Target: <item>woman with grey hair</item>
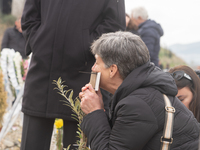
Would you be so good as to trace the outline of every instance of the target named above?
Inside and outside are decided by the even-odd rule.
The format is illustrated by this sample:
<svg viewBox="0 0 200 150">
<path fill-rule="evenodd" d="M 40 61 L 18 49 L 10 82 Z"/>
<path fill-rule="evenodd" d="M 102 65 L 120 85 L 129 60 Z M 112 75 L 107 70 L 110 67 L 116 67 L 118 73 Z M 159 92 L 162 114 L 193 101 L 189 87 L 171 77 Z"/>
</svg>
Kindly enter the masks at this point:
<svg viewBox="0 0 200 150">
<path fill-rule="evenodd" d="M 116 32 L 102 35 L 98 40 L 93 43 L 92 48 L 92 53 L 95 55 L 96 61 L 92 69 L 92 71 L 101 73 L 100 83 L 100 87 L 108 91 L 114 95 L 110 101 L 110 113 L 108 117 L 104 111 L 102 97 L 100 91 L 95 92 L 91 84 L 85 85 L 79 95 L 81 99 L 81 108 L 86 115 L 83 119 L 81 127 L 88 139 L 88 143 L 92 150 L 158 150 L 162 145 L 160 139 L 163 143 L 171 145 L 171 150 L 175 149 L 194 150 L 198 148 L 199 127 L 198 123 L 191 112 L 175 97 L 177 93 L 176 85 L 172 77 L 168 74 L 162 71 L 153 64 L 149 62 L 149 54 L 147 48 L 139 36 L 126 32 Z M 163 130 L 165 122 L 165 104 L 163 94 L 167 95 L 172 105 L 175 109 L 174 117 L 173 136 L 174 141 L 170 139 L 161 138 L 163 134 Z"/>
</svg>

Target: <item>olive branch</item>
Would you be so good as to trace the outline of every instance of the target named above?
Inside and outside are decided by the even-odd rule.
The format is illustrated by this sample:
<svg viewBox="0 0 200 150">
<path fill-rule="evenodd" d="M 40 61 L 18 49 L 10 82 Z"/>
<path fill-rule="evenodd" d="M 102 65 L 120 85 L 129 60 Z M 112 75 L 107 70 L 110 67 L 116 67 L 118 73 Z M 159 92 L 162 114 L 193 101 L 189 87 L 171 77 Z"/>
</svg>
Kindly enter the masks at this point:
<svg viewBox="0 0 200 150">
<path fill-rule="evenodd" d="M 77 130 L 78 138 L 81 139 L 77 141 L 78 146 L 78 150 L 91 150 L 86 146 L 87 142 L 87 139 L 83 132 L 82 131 L 80 126 L 84 116 L 85 116 L 84 112 L 81 109 L 80 105 L 80 101 L 79 97 L 76 97 L 74 101 L 73 98 L 73 91 L 72 89 L 66 90 L 64 89 L 69 86 L 62 84 L 66 81 L 62 81 L 61 77 L 56 81 L 57 80 L 53 80 L 53 85 L 54 83 L 57 87 L 54 88 L 54 90 L 58 90 L 58 93 L 66 99 L 67 100 L 60 100 L 66 104 L 63 104 L 71 108 L 73 113 L 74 114 L 71 114 L 73 119 L 74 119 L 79 122 L 78 123 L 77 125 L 78 127 L 78 132 Z M 65 149 L 68 150 L 69 150 L 70 146 L 70 145 Z"/>
</svg>

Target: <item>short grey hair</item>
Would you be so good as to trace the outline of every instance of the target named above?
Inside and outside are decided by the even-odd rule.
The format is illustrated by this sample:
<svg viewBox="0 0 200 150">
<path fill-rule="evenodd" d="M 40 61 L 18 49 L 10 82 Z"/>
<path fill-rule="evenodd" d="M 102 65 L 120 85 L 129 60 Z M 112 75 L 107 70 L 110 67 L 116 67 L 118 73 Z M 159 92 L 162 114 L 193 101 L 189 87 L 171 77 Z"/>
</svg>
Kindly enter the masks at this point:
<svg viewBox="0 0 200 150">
<path fill-rule="evenodd" d="M 100 56 L 105 64 L 105 67 L 108 68 L 112 65 L 115 64 L 117 65 L 119 72 L 122 78 L 125 79 L 128 75 L 130 73 L 136 68 L 146 63 L 151 60 L 150 59 L 149 52 L 146 46 L 139 36 L 136 35 L 129 32 L 125 32 L 120 31 L 113 33 L 111 33 L 103 34 L 100 38 L 93 43 L 91 47 L 92 51 L 93 54 L 96 55 Z"/>
<path fill-rule="evenodd" d="M 147 20 L 148 19 L 148 15 L 147 10 L 143 7 L 137 7 L 133 9 L 132 8 L 131 17 L 132 17 L 136 19 L 139 17 L 140 17 L 144 20 Z"/>
</svg>

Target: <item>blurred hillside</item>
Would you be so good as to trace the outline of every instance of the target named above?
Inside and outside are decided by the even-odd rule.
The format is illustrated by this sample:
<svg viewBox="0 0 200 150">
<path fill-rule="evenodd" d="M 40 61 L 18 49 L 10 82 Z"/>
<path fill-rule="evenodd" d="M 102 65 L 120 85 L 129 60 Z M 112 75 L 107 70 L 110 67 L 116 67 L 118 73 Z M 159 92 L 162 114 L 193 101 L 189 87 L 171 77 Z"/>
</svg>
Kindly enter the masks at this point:
<svg viewBox="0 0 200 150">
<path fill-rule="evenodd" d="M 183 59 L 188 63 L 186 64 L 193 65 L 198 65 L 199 67 L 200 63 L 200 42 L 194 42 L 196 43 L 182 44 L 176 44 L 169 47 L 169 48 L 173 53 L 177 55 Z"/>
<path fill-rule="evenodd" d="M 187 65 L 185 61 L 180 58 L 172 52 L 170 50 L 163 48 L 161 48 L 159 55 L 159 59 L 161 64 L 163 65 L 163 69 L 166 69 L 167 64 L 168 64 L 170 68 L 171 68 L 178 65 Z"/>
</svg>

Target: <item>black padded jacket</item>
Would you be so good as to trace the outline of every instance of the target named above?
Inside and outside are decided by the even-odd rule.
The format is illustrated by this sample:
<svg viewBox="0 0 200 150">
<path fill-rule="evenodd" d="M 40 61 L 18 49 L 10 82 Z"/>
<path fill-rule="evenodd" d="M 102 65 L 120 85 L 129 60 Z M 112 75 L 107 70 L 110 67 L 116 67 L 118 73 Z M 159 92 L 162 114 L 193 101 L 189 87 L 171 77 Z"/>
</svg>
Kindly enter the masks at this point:
<svg viewBox="0 0 200 150">
<path fill-rule="evenodd" d="M 197 150 L 198 148 L 199 126 L 191 111 L 188 110 L 175 96 L 177 93 L 177 89 L 173 78 L 168 74 L 162 71 L 151 63 L 148 63 L 132 71 L 116 91 L 111 101 L 110 114 L 109 119 L 106 115 L 103 110 L 97 110 L 84 117 L 81 127 L 88 138 L 88 142 L 92 150 L 159 150 L 161 145 L 160 138 L 162 136 L 165 118 L 165 105 L 163 97 L 163 94 L 166 94 L 170 100 L 173 106 L 176 110 L 174 118 L 173 135 L 173 142 L 171 146 L 171 150 Z"/>
</svg>

